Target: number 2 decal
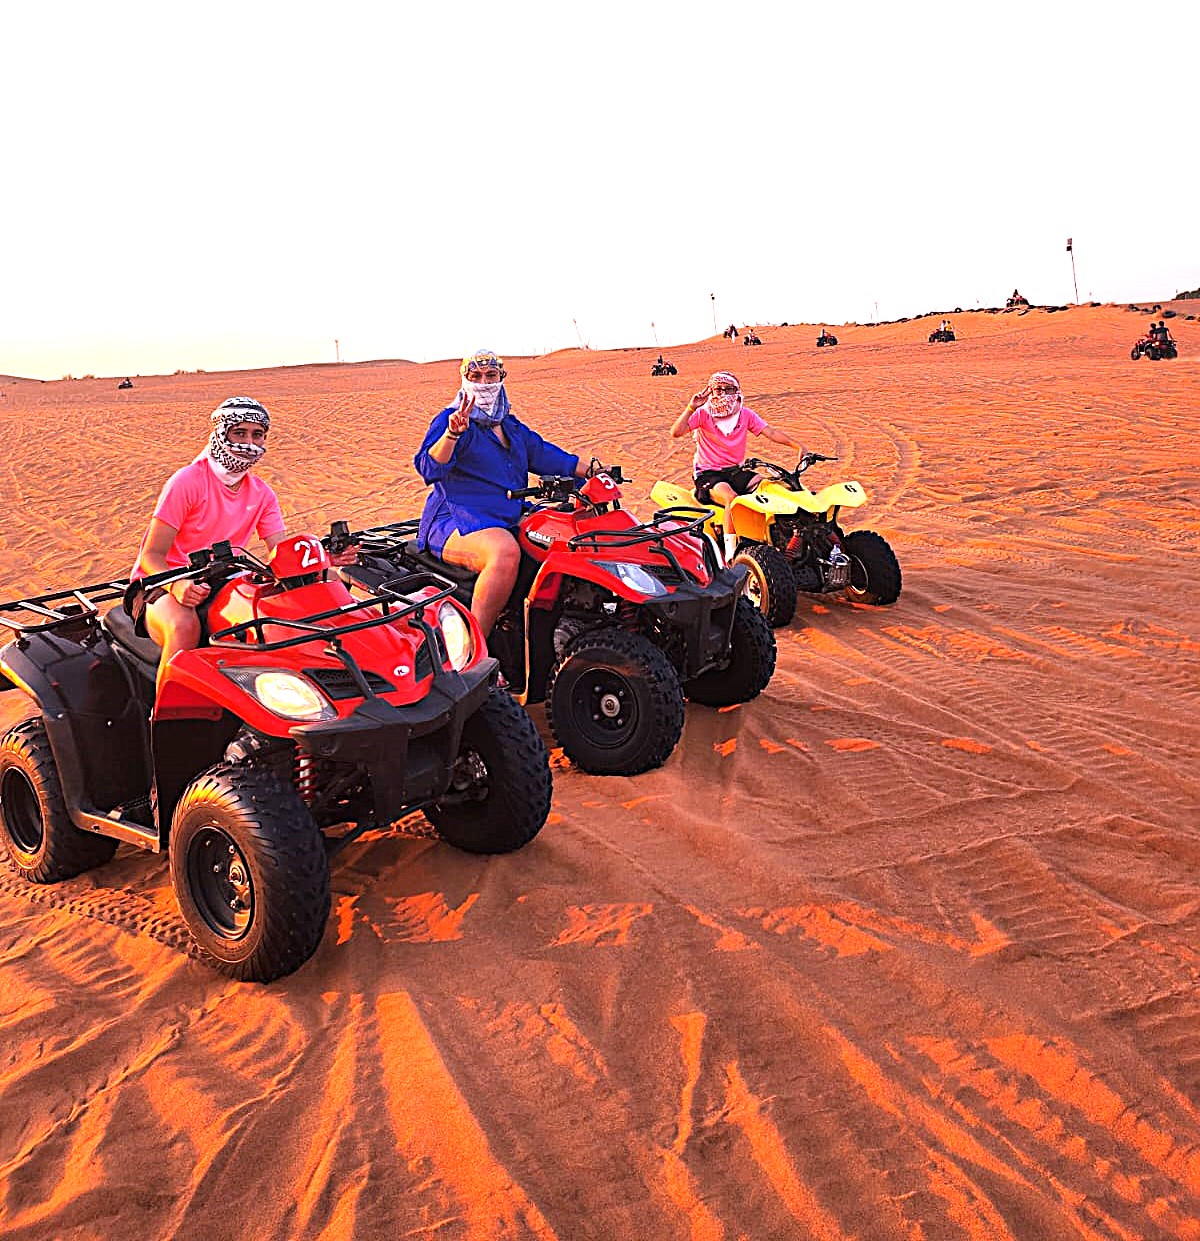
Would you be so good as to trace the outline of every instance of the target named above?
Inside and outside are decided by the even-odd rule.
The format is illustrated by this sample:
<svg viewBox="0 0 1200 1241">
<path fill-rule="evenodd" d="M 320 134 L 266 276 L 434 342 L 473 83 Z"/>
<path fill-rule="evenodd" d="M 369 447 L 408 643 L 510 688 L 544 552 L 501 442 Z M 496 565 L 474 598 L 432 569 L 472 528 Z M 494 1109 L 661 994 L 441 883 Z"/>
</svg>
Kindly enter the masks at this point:
<svg viewBox="0 0 1200 1241">
<path fill-rule="evenodd" d="M 315 540 L 303 539 L 297 539 L 293 545 L 295 552 L 302 553 L 301 568 L 307 568 L 320 562 L 320 546 Z"/>
</svg>

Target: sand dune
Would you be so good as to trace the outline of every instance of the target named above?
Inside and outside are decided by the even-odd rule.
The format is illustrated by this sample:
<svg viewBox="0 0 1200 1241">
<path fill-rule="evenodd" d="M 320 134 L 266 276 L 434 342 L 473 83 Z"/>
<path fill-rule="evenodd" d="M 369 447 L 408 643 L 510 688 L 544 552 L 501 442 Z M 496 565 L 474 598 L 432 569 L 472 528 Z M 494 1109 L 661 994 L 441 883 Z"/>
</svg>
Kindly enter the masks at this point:
<svg viewBox="0 0 1200 1241">
<path fill-rule="evenodd" d="M 353 843 L 333 863 L 334 911 L 321 949 L 297 974 L 267 987 L 229 983 L 191 957 L 162 859 L 122 848 L 110 864 L 58 887 L 33 888 L 1 870 L 0 1232 L 9 1241 L 58 1238 L 822 1238 L 1134 1240 L 1200 1238 L 1200 555 L 1200 323 L 1172 319 L 1179 359 L 1132 363 L 1127 352 L 1149 316 L 1106 307 L 953 316 L 958 342 L 928 345 L 932 321 L 837 329 L 838 348 L 816 350 L 814 328 L 763 329 L 761 349 L 712 340 L 668 351 L 680 375 L 651 379 L 652 349 L 510 360 L 513 404 L 548 437 L 624 465 L 635 510 L 657 476 L 686 477 L 689 453 L 667 433 L 683 401 L 718 367 L 735 369 L 756 409 L 838 459 L 816 481 L 857 478 L 873 497 L 853 524 L 881 530 L 901 557 L 905 593 L 888 610 L 806 600 L 779 640 L 778 673 L 760 700 L 726 712 L 690 707 L 681 745 L 663 768 L 633 779 L 588 777 L 556 754 L 552 819 L 525 851 L 487 860 L 456 853 L 411 822 Z M 454 366 L 404 364 L 148 378 L 5 385 L 0 410 L 0 491 L 6 598 L 126 572 L 160 483 L 202 446 L 210 408 L 245 391 L 270 404 L 277 421 L 264 467 L 295 530 L 416 515 L 424 492 L 410 460 L 429 418 L 454 393 Z M 6 723 L 27 709 L 15 691 L 0 696 Z"/>
</svg>

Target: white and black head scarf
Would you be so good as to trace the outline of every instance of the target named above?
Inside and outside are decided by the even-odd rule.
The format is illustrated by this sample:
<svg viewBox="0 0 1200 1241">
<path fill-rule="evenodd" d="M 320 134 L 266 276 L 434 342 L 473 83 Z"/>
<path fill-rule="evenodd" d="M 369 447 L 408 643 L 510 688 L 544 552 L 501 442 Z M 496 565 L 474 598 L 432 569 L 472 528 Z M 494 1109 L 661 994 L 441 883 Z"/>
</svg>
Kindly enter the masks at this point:
<svg viewBox="0 0 1200 1241">
<path fill-rule="evenodd" d="M 227 398 L 211 415 L 214 426 L 207 448 L 207 458 L 215 473 L 227 483 L 235 482 L 243 474 L 257 464 L 266 450 L 265 446 L 246 443 L 230 443 L 228 433 L 233 426 L 243 423 L 257 423 L 269 430 L 271 417 L 265 406 L 252 398 L 241 396 Z"/>
</svg>

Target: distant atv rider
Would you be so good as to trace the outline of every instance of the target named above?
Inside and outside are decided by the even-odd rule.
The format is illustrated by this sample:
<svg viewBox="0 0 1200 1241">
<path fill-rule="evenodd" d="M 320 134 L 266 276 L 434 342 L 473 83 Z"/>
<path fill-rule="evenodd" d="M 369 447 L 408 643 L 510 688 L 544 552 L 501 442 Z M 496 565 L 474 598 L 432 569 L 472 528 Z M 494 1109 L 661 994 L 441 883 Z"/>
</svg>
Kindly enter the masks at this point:
<svg viewBox="0 0 1200 1241">
<path fill-rule="evenodd" d="M 263 404 L 249 397 L 237 396 L 226 399 L 211 415 L 214 426 L 206 447 L 191 463 L 176 471 L 162 488 L 131 574 L 133 580 L 189 564 L 189 554 L 226 539 L 235 547 L 246 547 L 256 533 L 272 553 L 286 532 L 277 496 L 268 484 L 250 472 L 265 453 L 271 417 Z M 162 647 L 160 675 L 177 652 L 198 647 L 202 638 L 202 624 L 197 609 L 212 593 L 209 584 L 183 579 L 145 591 L 142 622 L 149 636 Z M 357 548 L 331 558 L 335 564 L 353 563 Z"/>
<path fill-rule="evenodd" d="M 432 487 L 422 512 L 417 544 L 448 562 L 478 573 L 470 608 L 485 635 L 489 633 L 515 586 L 521 555 L 514 533 L 523 511 L 523 501 L 509 499 L 506 492 L 528 486 L 530 474 L 585 477 L 588 462 L 543 439 L 514 414 L 504 384 L 504 361 L 491 350 L 481 349 L 463 358 L 460 368 L 461 385 L 453 403 L 437 413 L 413 461 L 418 472 Z"/>
<path fill-rule="evenodd" d="M 679 438 L 691 430 L 696 448 L 693 460 L 694 491 L 699 502 L 725 504 L 724 537 L 726 556 L 732 556 L 737 540 L 732 533 L 728 507 L 738 495 L 753 492 L 761 477 L 743 466 L 748 433 L 759 435 L 796 450 L 800 457 L 804 448 L 784 432 L 773 427 L 744 404 L 739 381 L 732 373 L 719 371 L 712 374 L 705 388 L 692 396 L 671 428 L 672 437 Z"/>
</svg>

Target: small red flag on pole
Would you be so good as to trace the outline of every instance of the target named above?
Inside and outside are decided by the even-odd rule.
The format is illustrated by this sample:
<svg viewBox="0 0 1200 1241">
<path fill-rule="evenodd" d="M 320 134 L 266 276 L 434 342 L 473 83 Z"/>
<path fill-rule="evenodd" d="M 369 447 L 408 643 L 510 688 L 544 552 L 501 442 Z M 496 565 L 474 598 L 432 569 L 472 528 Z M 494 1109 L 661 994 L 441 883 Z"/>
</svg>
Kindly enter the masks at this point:
<svg viewBox="0 0 1200 1241">
<path fill-rule="evenodd" d="M 1068 237 L 1066 247 L 1067 252 L 1073 252 L 1073 246 L 1072 239 Z"/>
</svg>

